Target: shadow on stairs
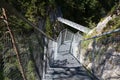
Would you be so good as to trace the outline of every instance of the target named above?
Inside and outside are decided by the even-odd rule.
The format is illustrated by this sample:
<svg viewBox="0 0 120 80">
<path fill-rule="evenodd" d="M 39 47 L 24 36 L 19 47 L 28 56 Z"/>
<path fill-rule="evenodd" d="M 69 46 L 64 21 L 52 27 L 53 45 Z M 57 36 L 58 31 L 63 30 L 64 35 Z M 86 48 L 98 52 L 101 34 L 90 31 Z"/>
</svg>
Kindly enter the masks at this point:
<svg viewBox="0 0 120 80">
<path fill-rule="evenodd" d="M 81 66 L 82 67 L 63 67 L 59 68 L 61 67 L 57 68 L 58 67 L 54 68 L 48 68 L 46 74 L 44 76 L 43 80 L 99 80 L 97 79 L 96 79 L 90 75 L 89 74 L 85 69 L 85 68 Z"/>
</svg>

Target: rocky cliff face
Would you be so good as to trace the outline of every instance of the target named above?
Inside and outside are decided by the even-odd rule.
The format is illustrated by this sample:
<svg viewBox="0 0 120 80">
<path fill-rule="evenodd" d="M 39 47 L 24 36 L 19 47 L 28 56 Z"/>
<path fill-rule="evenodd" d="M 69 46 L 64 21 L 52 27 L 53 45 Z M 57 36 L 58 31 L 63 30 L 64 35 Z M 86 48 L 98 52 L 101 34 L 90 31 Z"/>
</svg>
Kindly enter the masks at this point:
<svg viewBox="0 0 120 80">
<path fill-rule="evenodd" d="M 119 37 L 118 40 L 119 41 L 114 41 L 118 39 L 114 38 L 115 40 L 108 42 L 110 43 L 104 42 L 108 44 L 101 44 L 100 46 L 100 43 L 96 45 L 95 49 L 96 49 L 94 53 L 95 53 L 94 63 L 93 67 L 94 65 L 94 71 L 97 77 L 98 76 L 100 78 L 102 78 L 104 80 L 119 80 L 120 78 L 120 71 L 119 73 L 120 69 L 120 57 L 119 59 L 120 55 L 120 51 L 119 51 L 120 49 L 119 44 L 120 46 L 120 42 L 119 39 L 120 41 L 120 36 L 117 37 Z M 109 39 L 111 38 L 107 38 L 107 40 Z M 111 41 L 113 39 L 112 37 Z"/>
<path fill-rule="evenodd" d="M 116 33 L 114 33 L 100 37 L 91 39 L 89 40 L 85 40 L 81 42 L 81 47 L 80 62 L 83 64 L 92 72 L 101 80 L 120 80 L 120 33 L 118 32 Z M 116 24 L 120 23 L 119 22 L 119 18 L 120 20 L 119 16 L 113 17 L 115 18 L 108 16 L 110 17 L 106 17 L 102 22 L 100 22 L 96 28 L 87 35 L 93 35 L 93 36 L 104 33 L 105 31 L 109 31 L 120 28 L 120 26 Z M 107 25 L 110 23 L 114 22 L 112 23 L 116 22 L 115 24 Z M 118 18 L 118 20 L 115 19 Z"/>
</svg>

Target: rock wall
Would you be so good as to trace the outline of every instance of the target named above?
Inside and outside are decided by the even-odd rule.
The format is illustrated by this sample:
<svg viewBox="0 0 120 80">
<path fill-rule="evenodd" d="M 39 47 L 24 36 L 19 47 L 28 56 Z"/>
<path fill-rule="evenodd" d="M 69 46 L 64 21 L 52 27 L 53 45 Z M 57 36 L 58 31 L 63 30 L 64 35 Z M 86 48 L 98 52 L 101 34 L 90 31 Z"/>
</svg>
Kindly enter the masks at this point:
<svg viewBox="0 0 120 80">
<path fill-rule="evenodd" d="M 120 33 L 118 32 L 119 33 L 114 33 L 104 36 L 98 38 L 94 38 L 89 40 L 85 40 L 81 41 L 80 56 L 80 62 L 84 65 L 92 72 L 101 80 L 120 80 Z M 93 36 L 98 35 L 102 33 L 104 33 L 103 30 L 106 26 L 108 22 L 112 20 L 112 19 L 119 18 L 119 16 L 115 16 L 111 17 L 112 16 L 105 17 L 103 21 L 98 23 L 97 27 L 96 27 L 88 33 L 88 36 Z M 115 24 L 111 26 L 116 26 Z M 119 27 L 120 26 L 116 27 L 119 28 Z M 109 27 L 108 25 L 107 27 Z"/>
</svg>

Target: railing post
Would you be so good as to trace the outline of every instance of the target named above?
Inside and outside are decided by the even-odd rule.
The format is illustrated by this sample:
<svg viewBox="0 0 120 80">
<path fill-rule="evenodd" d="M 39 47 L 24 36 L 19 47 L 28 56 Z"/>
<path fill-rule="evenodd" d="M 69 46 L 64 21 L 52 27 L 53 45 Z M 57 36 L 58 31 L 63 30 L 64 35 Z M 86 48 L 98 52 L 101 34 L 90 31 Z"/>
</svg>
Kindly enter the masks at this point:
<svg viewBox="0 0 120 80">
<path fill-rule="evenodd" d="M 46 72 L 47 74 L 48 62 L 48 47 L 49 39 L 48 38 L 44 38 L 44 39 L 46 42 L 44 48 L 44 54 L 43 58 L 44 56 L 43 63 L 43 70 L 42 75 L 43 73 L 42 78 L 43 80 L 45 77 Z"/>
<path fill-rule="evenodd" d="M 81 40 L 79 41 L 78 50 L 79 50 L 78 55 L 78 59 L 80 60 L 81 48 Z"/>
<path fill-rule="evenodd" d="M 93 45 L 91 46 L 93 46 L 92 59 L 92 73 L 94 74 L 95 62 L 94 63 L 95 59 L 95 48 L 96 42 L 96 38 L 93 38 Z"/>
<path fill-rule="evenodd" d="M 70 45 L 69 53 L 70 53 L 74 54 L 70 51 L 72 51 L 72 45 L 74 38 L 75 35 L 72 35 L 72 37 Z"/>
</svg>

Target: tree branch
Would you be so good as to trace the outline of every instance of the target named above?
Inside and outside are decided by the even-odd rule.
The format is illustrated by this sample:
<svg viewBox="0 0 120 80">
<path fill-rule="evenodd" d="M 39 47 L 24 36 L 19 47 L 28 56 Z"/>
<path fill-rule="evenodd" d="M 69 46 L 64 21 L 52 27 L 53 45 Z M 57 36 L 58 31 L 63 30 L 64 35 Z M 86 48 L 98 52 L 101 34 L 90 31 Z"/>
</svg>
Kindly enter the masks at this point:
<svg viewBox="0 0 120 80">
<path fill-rule="evenodd" d="M 18 61 L 19 65 L 20 71 L 24 80 L 27 80 L 27 78 L 26 78 L 24 70 L 21 62 L 19 54 L 19 50 L 18 50 L 14 36 L 9 26 L 7 19 L 6 13 L 4 8 L 2 8 L 3 15 L 5 19 L 4 21 L 6 25 L 10 35 L 12 42 L 14 51 L 15 51 Z"/>
</svg>

